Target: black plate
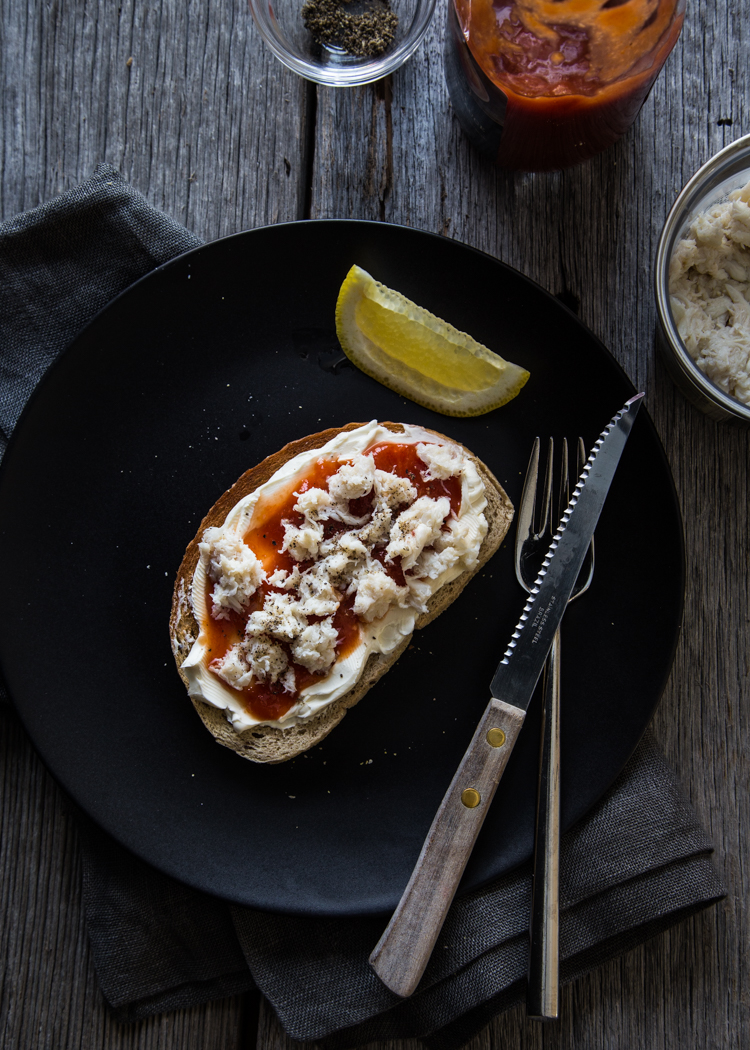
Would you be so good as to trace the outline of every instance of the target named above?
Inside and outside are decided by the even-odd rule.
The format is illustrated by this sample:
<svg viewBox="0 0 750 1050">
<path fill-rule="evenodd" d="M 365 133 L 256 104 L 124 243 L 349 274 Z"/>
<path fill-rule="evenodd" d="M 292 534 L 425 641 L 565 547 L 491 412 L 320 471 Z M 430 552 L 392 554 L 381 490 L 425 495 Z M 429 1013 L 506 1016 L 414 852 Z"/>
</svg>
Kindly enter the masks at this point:
<svg viewBox="0 0 750 1050">
<path fill-rule="evenodd" d="M 0 655 L 10 693 L 34 742 L 53 774 L 81 807 L 118 840 L 161 871 L 223 898 L 264 909 L 312 914 L 368 914 L 395 907 L 438 804 L 488 699 L 488 684 L 524 603 L 512 566 L 513 533 L 485 569 L 319 748 L 281 766 L 255 766 L 212 742 L 188 700 L 171 658 L 167 627 L 174 574 L 204 512 L 243 471 L 293 438 L 352 421 L 391 419 L 427 425 L 464 442 L 494 470 L 517 506 L 531 441 L 536 434 L 594 439 L 634 389 L 606 349 L 557 301 L 523 276 L 481 253 L 443 238 L 387 224 L 323 220 L 263 228 L 206 245 L 149 274 L 101 313 L 45 376 L 16 429 L 0 478 L 0 535 L 6 563 L 0 579 Z M 562 821 L 569 826 L 597 800 L 622 768 L 652 714 L 671 666 L 682 608 L 683 562 L 681 522 L 669 468 L 651 420 L 641 411 L 597 530 L 597 572 L 589 594 L 569 609 L 565 622 Z M 528 369 L 532 377 L 516 401 L 489 415 L 465 421 L 439 416 L 389 392 L 343 360 L 334 331 L 333 311 L 339 286 L 352 262 Z M 475 887 L 527 859 L 531 854 L 539 715 L 535 701 L 465 876 L 464 888 Z"/>
</svg>

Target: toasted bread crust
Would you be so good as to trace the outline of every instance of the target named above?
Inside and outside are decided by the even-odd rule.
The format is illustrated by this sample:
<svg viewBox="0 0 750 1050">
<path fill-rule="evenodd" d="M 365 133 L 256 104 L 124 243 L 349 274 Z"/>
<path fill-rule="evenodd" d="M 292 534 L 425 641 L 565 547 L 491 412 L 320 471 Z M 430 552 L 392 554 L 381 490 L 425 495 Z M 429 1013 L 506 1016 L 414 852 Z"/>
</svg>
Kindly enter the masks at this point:
<svg viewBox="0 0 750 1050">
<path fill-rule="evenodd" d="M 284 729 L 266 725 L 259 725 L 240 732 L 235 731 L 222 710 L 195 698 L 190 697 L 203 722 L 218 742 L 253 762 L 278 763 L 294 757 L 320 742 L 396 661 L 411 642 L 411 634 L 393 651 L 387 654 L 371 654 L 358 681 L 349 691 L 305 722 Z M 187 688 L 188 682 L 181 668 L 199 634 L 199 625 L 193 611 L 191 600 L 192 579 L 200 557 L 199 543 L 207 527 L 222 526 L 233 506 L 270 479 L 280 467 L 297 455 L 320 448 L 342 432 L 358 429 L 362 423 L 351 423 L 344 427 L 328 429 L 292 442 L 247 471 L 221 496 L 204 517 L 196 535 L 187 548 L 176 577 L 170 620 L 170 634 L 174 656 L 181 677 Z M 427 602 L 427 611 L 417 618 L 415 629 L 422 629 L 448 607 L 500 546 L 510 526 L 513 516 L 513 507 L 505 491 L 491 472 L 471 451 L 452 439 L 435 431 L 429 431 L 438 438 L 462 447 L 474 463 L 485 486 L 488 532 L 481 546 L 477 564 L 436 592 Z M 387 422 L 380 424 L 395 433 L 403 432 L 402 424 Z"/>
</svg>

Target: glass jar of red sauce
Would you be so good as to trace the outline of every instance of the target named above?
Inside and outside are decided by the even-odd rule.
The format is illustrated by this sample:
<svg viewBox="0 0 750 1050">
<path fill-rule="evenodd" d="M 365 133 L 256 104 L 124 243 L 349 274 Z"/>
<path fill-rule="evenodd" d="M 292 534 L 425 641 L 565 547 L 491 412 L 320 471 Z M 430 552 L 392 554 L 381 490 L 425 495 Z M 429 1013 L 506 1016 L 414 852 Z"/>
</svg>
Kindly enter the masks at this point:
<svg viewBox="0 0 750 1050">
<path fill-rule="evenodd" d="M 683 23 L 686 0 L 449 0 L 448 21 L 445 43 L 445 74 L 453 107 L 465 132 L 476 146 L 505 168 L 527 171 L 557 170 L 588 159 L 616 142 L 632 124 L 678 38 Z"/>
</svg>

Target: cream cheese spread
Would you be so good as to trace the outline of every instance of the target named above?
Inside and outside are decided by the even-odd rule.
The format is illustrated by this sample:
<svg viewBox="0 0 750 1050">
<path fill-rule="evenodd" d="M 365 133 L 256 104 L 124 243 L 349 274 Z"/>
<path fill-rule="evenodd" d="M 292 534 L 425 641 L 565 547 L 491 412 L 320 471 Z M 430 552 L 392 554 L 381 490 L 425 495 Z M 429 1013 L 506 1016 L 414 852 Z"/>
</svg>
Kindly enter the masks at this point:
<svg viewBox="0 0 750 1050">
<path fill-rule="evenodd" d="M 669 288 L 672 313 L 681 339 L 690 356 L 711 381 L 727 393 L 750 406 L 750 183 L 701 213 L 693 220 L 687 236 L 677 243 L 670 263 Z"/>
<path fill-rule="evenodd" d="M 474 565 L 487 530 L 485 487 L 474 464 L 461 448 L 417 426 L 407 426 L 398 435 L 374 422 L 338 435 L 322 447 L 289 459 L 266 483 L 234 505 L 222 526 L 205 530 L 200 546 L 200 560 L 193 576 L 191 603 L 201 631 L 182 667 L 189 682 L 189 694 L 223 710 L 237 732 L 262 724 L 285 728 L 304 722 L 348 691 L 360 678 L 371 653 L 389 654 L 413 632 L 417 616 L 426 610 L 426 601 L 440 588 Z M 377 469 L 372 455 L 363 455 L 368 449 L 385 444 L 415 444 L 424 479 L 460 478 L 461 500 L 457 517 L 447 497 L 420 496 L 407 477 Z M 297 486 L 305 491 L 294 492 L 296 522 L 284 521 L 283 551 L 291 558 L 291 570 L 265 565 L 243 540 L 265 508 Z M 288 693 L 295 693 L 295 664 L 316 675 L 298 694 L 289 710 L 276 720 L 254 718 L 239 692 L 255 679 L 279 683 Z M 209 597 L 212 617 L 218 621 L 244 610 L 261 584 L 269 584 L 263 606 L 247 616 L 245 634 L 220 659 L 211 656 L 206 636 Z M 336 658 L 337 633 L 332 620 L 344 596 L 353 597 L 353 612 L 360 620 L 359 641 L 342 657 Z M 336 472 L 327 477 L 327 487 L 304 487 L 302 482 L 320 460 L 343 461 Z M 403 586 L 398 583 L 374 554 L 376 546 L 387 564 L 400 558 Z M 358 518 L 350 502 L 370 497 L 369 511 Z M 338 530 L 326 539 L 325 522 L 335 520 Z"/>
</svg>

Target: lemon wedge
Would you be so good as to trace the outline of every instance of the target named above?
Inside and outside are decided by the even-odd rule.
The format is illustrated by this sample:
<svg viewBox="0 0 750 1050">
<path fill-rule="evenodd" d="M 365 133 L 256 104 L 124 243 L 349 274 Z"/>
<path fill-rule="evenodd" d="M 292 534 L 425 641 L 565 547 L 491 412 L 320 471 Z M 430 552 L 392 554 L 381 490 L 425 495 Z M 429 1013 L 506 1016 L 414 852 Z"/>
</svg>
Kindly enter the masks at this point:
<svg viewBox="0 0 750 1050">
<path fill-rule="evenodd" d="M 469 336 L 412 302 L 404 296 L 374 280 L 367 272 L 355 265 L 350 270 L 341 287 L 336 306 L 336 331 L 344 353 L 360 369 L 395 392 L 440 413 L 453 416 L 477 416 L 491 411 L 514 399 L 529 378 L 529 371 L 505 360 Z"/>
</svg>

